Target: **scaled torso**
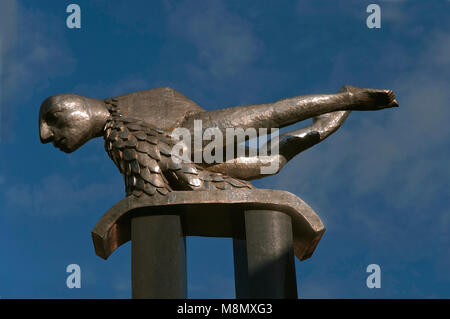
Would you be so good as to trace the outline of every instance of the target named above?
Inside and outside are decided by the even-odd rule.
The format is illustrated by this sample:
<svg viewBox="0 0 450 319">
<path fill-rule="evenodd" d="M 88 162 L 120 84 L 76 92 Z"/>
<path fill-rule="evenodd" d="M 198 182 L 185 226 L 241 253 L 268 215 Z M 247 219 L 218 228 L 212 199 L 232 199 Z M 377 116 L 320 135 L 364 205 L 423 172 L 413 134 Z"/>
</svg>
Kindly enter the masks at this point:
<svg viewBox="0 0 450 319">
<path fill-rule="evenodd" d="M 254 188 L 249 182 L 230 177 L 223 174 L 211 172 L 197 164 L 190 162 L 178 161 L 171 154 L 172 148 L 175 144 L 167 130 L 161 130 L 143 120 L 124 114 L 121 110 L 121 102 L 117 99 L 106 99 L 105 103 L 111 115 L 104 128 L 105 149 L 124 177 L 127 196 L 132 195 L 138 197 L 144 194 L 152 196 L 157 193 L 165 195 L 169 192 L 179 190 L 205 190 L 243 188 Z"/>
</svg>

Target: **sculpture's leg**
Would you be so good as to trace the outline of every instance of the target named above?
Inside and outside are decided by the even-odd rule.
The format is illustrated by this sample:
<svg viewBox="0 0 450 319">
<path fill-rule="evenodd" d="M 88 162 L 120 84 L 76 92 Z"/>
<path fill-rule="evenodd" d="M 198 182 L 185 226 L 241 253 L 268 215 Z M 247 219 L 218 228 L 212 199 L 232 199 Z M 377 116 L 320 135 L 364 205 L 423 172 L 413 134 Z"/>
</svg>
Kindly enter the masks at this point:
<svg viewBox="0 0 450 319">
<path fill-rule="evenodd" d="M 345 121 L 351 111 L 337 111 L 320 115 L 313 118 L 313 124 L 298 130 L 287 132 L 280 135 L 277 141 L 271 141 L 271 144 L 278 142 L 278 154 L 272 154 L 263 158 L 257 157 L 250 157 L 244 162 L 235 159 L 229 160 L 209 166 L 210 171 L 220 172 L 227 175 L 246 180 L 256 179 L 268 176 L 261 171 L 261 167 L 265 166 L 278 167 L 278 170 L 274 170 L 272 174 L 278 173 L 284 166 L 288 162 L 294 157 L 300 153 L 322 141 L 339 129 Z M 349 86 L 344 86 L 339 92 L 349 92 L 354 88 Z M 265 149 L 270 149 L 271 147 L 265 145 Z M 250 154 L 246 149 L 246 154 Z"/>
<path fill-rule="evenodd" d="M 185 238 L 183 234 L 180 215 L 141 215 L 133 218 L 131 222 L 132 258 L 132 297 L 140 299 L 143 298 L 156 298 L 160 299 L 173 298 L 187 298 L 186 252 L 185 247 Z"/>
<path fill-rule="evenodd" d="M 227 160 L 222 163 L 217 163 L 207 166 L 209 170 L 222 173 L 227 175 L 246 180 L 252 180 L 268 176 L 267 171 L 262 171 L 261 167 L 276 167 L 277 169 L 272 170 L 270 174 L 277 174 L 284 166 L 288 162 L 294 157 L 305 150 L 324 140 L 338 129 L 344 122 L 350 113 L 350 111 L 337 111 L 339 112 L 328 113 L 314 118 L 314 123 L 307 127 L 297 130 L 284 133 L 280 135 L 276 141 L 272 140 L 270 146 L 265 146 L 265 149 L 270 149 L 273 144 L 278 143 L 278 151 L 262 158 L 258 156 L 251 157 L 247 157 L 245 161 L 241 161 L 238 159 Z M 245 154 L 250 154 L 247 150 Z M 257 152 L 261 154 L 259 150 Z"/>
<path fill-rule="evenodd" d="M 291 217 L 281 212 L 262 210 L 251 210 L 244 212 L 241 220 L 236 223 L 235 235 L 233 239 L 235 270 L 236 298 L 297 298 L 297 290 L 293 249 L 293 238 Z"/>
</svg>

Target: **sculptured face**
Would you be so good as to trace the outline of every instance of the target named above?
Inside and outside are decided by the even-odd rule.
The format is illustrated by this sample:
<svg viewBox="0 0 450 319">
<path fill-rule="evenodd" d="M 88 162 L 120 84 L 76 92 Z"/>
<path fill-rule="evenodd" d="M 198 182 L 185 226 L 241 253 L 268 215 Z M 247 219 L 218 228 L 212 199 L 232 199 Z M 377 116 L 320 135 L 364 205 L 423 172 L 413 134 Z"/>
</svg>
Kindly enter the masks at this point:
<svg viewBox="0 0 450 319">
<path fill-rule="evenodd" d="M 91 116 L 87 107 L 87 103 L 83 97 L 72 94 L 61 94 L 52 96 L 45 100 L 41 106 L 39 116 L 39 128 L 41 143 L 47 143 L 52 142 L 54 146 L 67 153 L 73 152 L 86 142 L 92 137 L 92 125 Z"/>
</svg>

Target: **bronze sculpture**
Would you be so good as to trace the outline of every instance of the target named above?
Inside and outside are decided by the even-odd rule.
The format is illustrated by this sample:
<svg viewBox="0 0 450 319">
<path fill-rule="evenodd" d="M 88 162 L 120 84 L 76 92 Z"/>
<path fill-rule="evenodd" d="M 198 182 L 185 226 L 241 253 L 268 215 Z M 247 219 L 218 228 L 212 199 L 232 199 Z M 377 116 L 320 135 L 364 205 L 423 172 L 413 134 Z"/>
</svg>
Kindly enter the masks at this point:
<svg viewBox="0 0 450 319">
<path fill-rule="evenodd" d="M 189 99 L 170 88 L 159 88 L 100 100 L 72 94 L 53 95 L 42 103 L 39 115 L 39 132 L 42 143 L 53 142 L 54 146 L 69 154 L 93 138 L 103 136 L 107 153 L 124 176 L 127 197 L 105 214 L 92 232 L 96 253 L 105 259 L 121 244 L 132 239 L 133 245 L 133 297 L 186 297 L 186 286 L 183 271 L 183 249 L 178 249 L 179 241 L 173 241 L 170 248 L 155 248 L 153 259 L 166 257 L 163 275 L 159 275 L 151 257 L 142 258 L 148 242 L 159 246 L 154 240 L 163 237 L 168 241 L 188 235 L 234 237 L 237 295 L 241 297 L 296 297 L 295 270 L 291 256 L 293 251 L 300 260 L 310 257 L 325 229 L 315 212 L 301 200 L 286 192 L 255 189 L 248 181 L 266 176 L 261 173 L 261 167 L 274 162 L 279 170 L 294 156 L 327 138 L 341 126 L 352 110 L 377 110 L 399 106 L 391 90 L 364 89 L 345 85 L 337 94 L 328 94 L 299 96 L 267 104 L 239 106 L 211 111 L 206 111 Z M 281 128 L 313 117 L 313 125 L 283 134 L 278 139 L 278 152 L 271 153 L 262 160 L 258 157 L 241 158 L 236 155 L 217 163 L 194 162 L 193 158 L 179 162 L 172 151 L 175 142 L 171 133 L 177 128 L 184 128 L 195 134 L 195 121 L 201 121 L 205 130 L 212 127 L 223 133 L 229 127 L 251 128 Z M 160 276 L 166 285 L 170 278 L 177 278 L 165 291 L 161 286 Z M 149 267 L 156 273 L 143 279 L 141 275 Z M 271 271 L 260 272 L 268 263 L 276 265 Z M 154 215 L 153 222 L 144 221 L 142 215 Z M 240 254 L 247 254 L 247 260 L 242 264 L 243 257 L 236 258 Z M 273 276 L 268 283 L 260 283 L 264 278 Z M 268 252 L 267 247 L 279 245 L 277 249 Z M 290 283 L 280 283 L 280 278 L 288 278 Z M 259 227 L 268 234 L 253 232 Z M 203 140 L 199 146 L 201 152 L 206 145 Z M 155 215 L 166 215 L 163 220 L 156 219 Z M 178 262 L 173 262 L 173 254 L 179 256 Z M 173 219 L 173 209 L 177 210 L 177 219 Z M 179 277 L 173 276 L 171 272 L 180 272 Z M 216 214 L 211 220 L 211 208 Z M 149 228 L 155 236 L 149 238 Z M 161 249 L 167 250 L 167 255 L 161 254 Z M 238 216 L 243 211 L 244 220 Z M 252 266 L 259 271 L 249 271 Z M 246 284 L 238 287 L 238 281 Z M 242 239 L 249 243 L 242 245 Z M 235 215 L 229 211 L 239 211 Z"/>
<path fill-rule="evenodd" d="M 103 101 L 71 94 L 63 94 L 50 97 L 42 103 L 39 118 L 40 139 L 44 143 L 53 142 L 54 146 L 69 154 L 92 138 L 104 136 L 106 150 L 125 178 L 127 194 L 139 195 L 147 190 L 147 194 L 152 195 L 156 189 L 162 194 L 174 190 L 186 190 L 223 189 L 227 187 L 250 187 L 251 185 L 236 179 L 249 180 L 262 177 L 257 170 L 262 163 L 253 160 L 251 165 L 234 160 L 228 162 L 211 165 L 184 163 L 180 166 L 171 161 L 170 149 L 174 144 L 170 137 L 170 131 L 179 126 L 194 131 L 194 120 L 201 120 L 205 127 L 215 127 L 223 131 L 229 127 L 280 128 L 313 117 L 315 122 L 307 128 L 283 134 L 280 141 L 280 154 L 271 154 L 271 160 L 278 161 L 281 167 L 300 152 L 325 139 L 342 125 L 351 110 L 374 110 L 398 106 L 392 91 L 387 90 L 361 89 L 354 87 L 346 86 L 337 94 L 301 96 L 262 105 L 253 105 L 228 108 L 207 112 L 179 93 L 169 88 L 162 88 L 129 94 Z M 228 180 L 227 186 L 221 184 L 224 177 Z"/>
</svg>

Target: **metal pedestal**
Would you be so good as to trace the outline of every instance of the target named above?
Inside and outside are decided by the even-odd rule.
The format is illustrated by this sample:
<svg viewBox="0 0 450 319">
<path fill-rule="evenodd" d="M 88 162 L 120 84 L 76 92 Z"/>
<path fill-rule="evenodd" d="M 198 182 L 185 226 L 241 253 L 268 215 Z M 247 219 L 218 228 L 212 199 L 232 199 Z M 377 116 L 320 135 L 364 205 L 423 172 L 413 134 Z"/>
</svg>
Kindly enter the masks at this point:
<svg viewBox="0 0 450 319">
<path fill-rule="evenodd" d="M 293 249 L 293 237 L 291 216 L 277 211 L 261 210 L 246 210 L 236 223 L 233 241 L 235 273 L 236 291 L 236 298 L 298 298 L 297 290 Z"/>
<path fill-rule="evenodd" d="M 186 250 L 185 238 L 183 234 L 181 221 L 179 215 L 144 215 L 132 217 L 131 224 L 132 258 L 132 298 L 144 298 L 171 299 L 179 298 L 183 299 L 187 298 Z"/>
<path fill-rule="evenodd" d="M 300 260 L 306 260 L 312 255 L 325 231 L 323 224 L 313 209 L 295 195 L 285 191 L 257 189 L 238 190 L 201 191 L 179 191 L 137 199 L 132 196 L 126 197 L 109 209 L 98 222 L 91 233 L 96 254 L 105 260 L 119 247 L 132 239 L 132 298 L 187 298 L 185 236 L 195 236 L 233 238 L 235 267 L 236 298 L 297 298 L 294 255 Z"/>
</svg>

